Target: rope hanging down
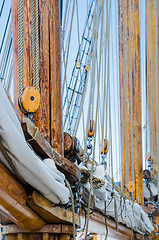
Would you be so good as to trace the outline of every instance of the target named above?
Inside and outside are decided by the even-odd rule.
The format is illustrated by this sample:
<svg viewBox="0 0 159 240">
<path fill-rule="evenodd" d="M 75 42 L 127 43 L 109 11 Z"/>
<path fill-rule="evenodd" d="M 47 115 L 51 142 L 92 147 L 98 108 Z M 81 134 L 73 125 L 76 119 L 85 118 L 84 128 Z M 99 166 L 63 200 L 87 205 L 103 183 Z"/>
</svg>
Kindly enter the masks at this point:
<svg viewBox="0 0 159 240">
<path fill-rule="evenodd" d="M 31 0 L 31 10 L 32 30 L 32 44 L 33 64 L 33 86 L 37 88 L 39 91 L 39 1 L 37 0 Z M 18 0 L 18 91 L 19 97 L 22 96 L 23 92 L 24 85 L 23 82 L 23 0 Z M 34 10 L 34 4 L 35 6 L 35 11 L 36 15 L 35 17 Z M 35 28 L 36 30 L 36 35 L 35 32 Z"/>
<path fill-rule="evenodd" d="M 31 0 L 31 9 L 32 31 L 32 45 L 33 67 L 33 86 L 25 86 L 25 88 L 24 89 L 23 73 L 24 69 L 23 68 L 23 0 L 18 0 L 18 93 L 19 97 L 18 102 L 20 110 L 25 114 L 30 114 L 34 113 L 38 110 L 40 103 L 39 84 L 39 0 Z M 36 30 L 36 35 L 35 33 Z"/>
<path fill-rule="evenodd" d="M 18 0 L 18 95 L 21 96 L 23 92 L 23 0 Z"/>
<path fill-rule="evenodd" d="M 102 10 L 101 21 L 101 25 L 100 42 L 100 47 L 99 64 L 98 78 L 97 97 L 97 105 L 96 109 L 95 124 L 95 134 L 94 138 L 93 155 L 92 164 L 91 168 L 90 183 L 90 190 L 89 194 L 88 209 L 87 215 L 86 230 L 86 235 L 85 240 L 87 239 L 88 228 L 89 224 L 90 211 L 91 203 L 91 196 L 93 185 L 93 169 L 94 165 L 95 151 L 96 136 L 97 130 L 96 131 L 97 127 L 97 119 L 98 113 L 99 97 L 100 81 L 101 62 L 102 52 L 102 48 L 103 32 L 103 24 L 104 8 L 104 0 L 102 0 Z"/>
</svg>

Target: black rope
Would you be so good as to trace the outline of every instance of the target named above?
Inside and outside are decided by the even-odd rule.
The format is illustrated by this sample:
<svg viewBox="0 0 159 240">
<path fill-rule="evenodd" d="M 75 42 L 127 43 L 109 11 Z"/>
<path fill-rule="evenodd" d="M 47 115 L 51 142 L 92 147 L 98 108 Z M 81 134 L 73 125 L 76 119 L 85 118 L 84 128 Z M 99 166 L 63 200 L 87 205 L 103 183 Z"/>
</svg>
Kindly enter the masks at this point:
<svg viewBox="0 0 159 240">
<path fill-rule="evenodd" d="M 7 21 L 4 32 L 3 37 L 0 48 L 0 55 L 3 47 L 4 41 L 6 34 L 9 22 L 11 15 L 11 7 L 10 9 Z"/>
<path fill-rule="evenodd" d="M 6 68 L 9 56 L 12 44 L 12 36 L 11 36 L 9 41 L 7 47 L 5 54 L 4 60 L 3 63 L 1 70 L 1 74 L 2 78 L 3 78 Z"/>
<path fill-rule="evenodd" d="M 3 2 L 1 6 L 0 15 L 0 19 L 3 11 L 5 0 L 3 0 Z"/>
<path fill-rule="evenodd" d="M 108 228 L 107 224 L 106 211 L 106 201 L 104 201 L 105 207 L 104 208 L 105 222 L 106 231 L 105 240 L 107 240 L 108 234 Z"/>
</svg>

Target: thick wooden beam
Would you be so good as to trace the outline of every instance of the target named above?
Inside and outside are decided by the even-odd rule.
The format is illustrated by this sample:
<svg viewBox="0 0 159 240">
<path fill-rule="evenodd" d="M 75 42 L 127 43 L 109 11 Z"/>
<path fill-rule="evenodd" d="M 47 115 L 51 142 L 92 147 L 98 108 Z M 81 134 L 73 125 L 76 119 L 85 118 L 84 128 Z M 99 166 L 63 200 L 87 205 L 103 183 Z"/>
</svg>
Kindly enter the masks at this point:
<svg viewBox="0 0 159 240">
<path fill-rule="evenodd" d="M 47 223 L 57 223 L 70 224 L 74 223 L 72 221 L 72 212 L 67 210 L 68 209 L 61 208 L 55 205 L 54 205 L 48 200 L 36 192 L 34 190 L 28 197 L 27 202 L 28 206 L 36 212 L 38 212 L 38 215 L 42 217 Z M 79 217 L 76 213 L 75 215 L 75 221 L 76 225 L 79 225 Z"/>
<path fill-rule="evenodd" d="M 73 230 L 73 226 L 71 225 L 64 224 L 66 225 L 58 224 L 47 224 L 49 225 L 44 225 L 43 227 L 38 230 L 34 231 L 34 235 L 36 233 L 48 233 L 53 234 L 51 233 L 61 234 L 59 233 L 66 234 L 72 234 Z M 27 233 L 32 233 L 29 231 L 27 231 L 19 227 L 14 224 L 10 224 L 10 225 L 4 227 L 4 231 L 6 235 L 10 234 Z"/>
<path fill-rule="evenodd" d="M 59 0 L 53 0 L 55 1 L 47 0 L 39 0 L 39 13 L 40 19 L 39 26 L 39 47 L 40 45 L 39 54 L 39 80 L 41 101 L 40 106 L 38 110 L 34 115 L 33 120 L 35 124 L 43 135 L 46 138 L 56 151 L 63 155 L 63 142 L 62 119 L 61 87 L 61 64 L 60 37 L 60 15 Z M 24 83 L 24 87 L 28 86 L 32 86 L 33 82 L 33 76 L 32 35 L 31 5 L 30 1 L 23 1 L 23 60 L 24 62 L 23 67 Z M 18 110 L 18 40 L 18 0 L 12 0 L 13 18 L 13 22 L 14 64 L 14 81 L 15 103 Z"/>
<path fill-rule="evenodd" d="M 122 164 L 123 182 L 127 187 L 130 181 L 134 181 L 135 187 L 135 191 L 133 197 L 141 204 L 143 204 L 143 187 L 142 164 L 142 143 L 141 120 L 141 100 L 140 77 L 140 54 L 139 31 L 139 17 L 138 0 L 128 0 L 124 1 L 120 0 L 119 3 L 119 58 L 120 80 L 120 99 L 121 133 L 121 148 Z"/>
<path fill-rule="evenodd" d="M 11 223 L 13 222 L 3 213 L 2 212 L 0 209 L 0 220 L 2 225 L 12 224 Z"/>
<path fill-rule="evenodd" d="M 61 86 L 61 49 L 60 45 L 61 41 L 60 16 L 60 1 L 58 0 L 50 0 L 50 21 L 49 19 L 50 27 L 50 60 L 50 96 L 51 102 L 50 100 L 51 121 L 51 144 L 54 149 L 59 153 L 62 155 L 64 154 L 63 137 L 62 124 L 62 107 Z"/>
<path fill-rule="evenodd" d="M 39 41 L 40 41 L 39 57 L 40 61 L 39 65 L 39 72 L 40 98 L 41 96 L 40 106 L 38 110 L 34 115 L 33 120 L 35 124 L 39 129 L 39 130 L 47 140 L 50 144 L 50 134 L 51 136 L 50 129 L 51 120 L 50 117 L 51 112 L 50 105 L 50 96 L 49 92 L 50 80 L 50 48 L 49 44 L 50 38 L 49 24 L 50 18 L 50 1 L 48 0 L 39 0 L 39 17 L 40 15 L 39 24 L 39 31 L 40 37 Z M 31 54 L 30 57 L 31 59 Z"/>
<path fill-rule="evenodd" d="M 54 160 L 58 169 L 65 174 L 66 178 L 73 184 L 79 182 L 80 175 L 80 171 L 79 168 L 67 159 L 65 158 L 61 155 L 56 152 L 47 141 L 35 126 L 28 118 L 22 118 L 21 122 L 23 131 L 25 136 L 26 140 L 31 140 L 29 143 L 37 154 L 43 158 L 50 158 Z"/>
<path fill-rule="evenodd" d="M 41 228 L 45 223 L 40 217 L 27 206 L 26 201 L 27 197 L 25 188 L 16 180 L 15 179 L 0 163 L 0 212 L 13 222 L 19 226 L 25 228 L 23 229 L 31 230 L 35 230 Z"/>
</svg>

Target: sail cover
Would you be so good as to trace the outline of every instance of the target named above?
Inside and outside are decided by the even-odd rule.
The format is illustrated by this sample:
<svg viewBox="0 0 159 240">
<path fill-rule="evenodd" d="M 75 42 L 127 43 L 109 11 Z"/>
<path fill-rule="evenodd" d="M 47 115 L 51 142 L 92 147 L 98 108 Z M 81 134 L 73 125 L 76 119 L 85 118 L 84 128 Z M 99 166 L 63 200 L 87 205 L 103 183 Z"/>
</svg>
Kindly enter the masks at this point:
<svg viewBox="0 0 159 240">
<path fill-rule="evenodd" d="M 66 204 L 69 200 L 69 195 L 70 197 L 69 191 L 64 182 L 65 176 L 59 171 L 57 169 L 53 160 L 49 159 L 41 160 L 34 152 L 29 146 L 26 141 L 19 121 L 11 105 L 4 89 L 0 82 L 0 135 L 2 143 L 11 159 L 18 172 L 26 182 L 38 190 L 48 199 L 54 203 L 58 204 L 59 203 Z M 4 165 L 11 169 L 8 163 L 0 151 L 0 158 Z"/>
<path fill-rule="evenodd" d="M 104 165 L 100 165 L 98 166 L 94 166 L 94 176 L 103 180 L 104 180 L 105 184 L 100 188 L 98 189 L 94 189 L 94 193 L 95 197 L 93 197 L 93 192 L 92 195 L 92 206 L 94 203 L 94 207 L 102 212 L 102 213 L 112 217 L 113 218 L 115 218 L 117 222 L 121 223 L 126 224 L 126 226 L 143 235 L 147 233 L 151 233 L 154 229 L 147 215 L 139 204 L 135 203 L 134 203 L 129 199 L 123 198 L 113 187 L 112 180 L 108 174 L 106 173 Z M 84 201 L 88 202 L 89 197 L 90 185 L 88 181 L 85 185 L 85 189 L 84 193 L 85 195 L 84 197 L 83 195 Z M 88 168 L 90 168 L 91 170 L 91 168 L 88 164 Z M 83 168 L 83 166 L 80 167 Z"/>
</svg>

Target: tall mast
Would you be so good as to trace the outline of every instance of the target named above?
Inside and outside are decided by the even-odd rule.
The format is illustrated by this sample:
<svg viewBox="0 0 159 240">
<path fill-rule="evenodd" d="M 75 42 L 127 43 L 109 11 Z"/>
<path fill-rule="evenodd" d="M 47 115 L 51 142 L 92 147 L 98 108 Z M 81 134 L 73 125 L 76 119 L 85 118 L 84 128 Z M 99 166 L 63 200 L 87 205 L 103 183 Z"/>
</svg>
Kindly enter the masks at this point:
<svg viewBox="0 0 159 240">
<path fill-rule="evenodd" d="M 142 148 L 141 115 L 141 100 L 140 77 L 140 57 L 139 34 L 139 17 L 138 0 L 120 0 L 119 3 L 119 58 L 120 80 L 120 107 L 121 129 L 121 157 L 123 162 L 122 167 L 122 175 L 123 183 L 126 187 L 131 186 L 132 181 L 135 186 L 135 190 L 133 193 L 133 197 L 141 204 L 143 204 L 143 186 L 142 163 Z"/>
<path fill-rule="evenodd" d="M 39 110 L 34 114 L 33 121 L 40 131 L 49 142 L 53 146 L 55 150 L 61 154 L 63 154 L 63 144 L 62 121 L 61 89 L 61 64 L 60 57 L 61 53 L 60 46 L 60 5 L 58 0 L 44 0 L 46 1 L 39 0 L 39 47 L 40 45 L 39 54 L 39 81 L 41 101 Z M 32 84 L 33 72 L 32 40 L 32 36 L 31 32 L 32 27 L 31 14 L 31 5 L 30 1 L 23 1 L 23 50 L 24 48 L 23 57 L 24 65 L 23 69 L 24 75 L 24 87 L 28 86 Z M 14 53 L 14 76 L 15 102 L 17 106 L 18 92 L 18 0 L 12 0 L 13 12 L 13 31 Z"/>
<path fill-rule="evenodd" d="M 157 66 L 158 62 L 157 55 L 158 44 L 157 40 L 158 32 L 158 18 L 157 20 L 158 3 L 156 4 L 157 1 L 153 0 L 149 1 L 146 1 L 146 23 L 147 43 L 146 41 L 147 47 L 147 76 L 148 87 L 147 85 L 148 91 L 148 118 L 149 122 L 150 138 L 150 153 L 152 158 L 154 162 L 153 166 L 155 174 L 158 170 L 158 165 L 157 150 L 158 146 L 157 141 L 157 134 L 156 130 L 158 129 L 158 116 L 156 115 L 158 111 L 157 108 L 156 94 L 156 90 L 158 78 L 158 70 Z"/>
</svg>

